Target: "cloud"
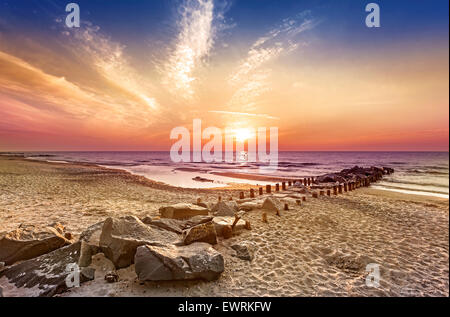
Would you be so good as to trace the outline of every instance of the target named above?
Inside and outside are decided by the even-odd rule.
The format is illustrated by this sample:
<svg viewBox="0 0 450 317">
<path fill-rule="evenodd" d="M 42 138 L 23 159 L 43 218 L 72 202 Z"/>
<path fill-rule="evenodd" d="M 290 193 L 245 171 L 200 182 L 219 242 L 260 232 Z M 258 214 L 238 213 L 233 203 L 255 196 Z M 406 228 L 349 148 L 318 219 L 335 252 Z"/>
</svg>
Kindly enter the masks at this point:
<svg viewBox="0 0 450 317">
<path fill-rule="evenodd" d="M 212 0 L 186 0 L 180 10 L 180 19 L 178 23 L 179 32 L 176 40 L 175 45 L 162 69 L 164 76 L 163 83 L 173 95 L 178 95 L 186 99 L 192 99 L 194 95 L 194 82 L 198 79 L 195 75 L 196 69 L 201 66 L 205 59 L 209 54 L 214 44 L 215 30 L 213 25 L 214 15 L 214 5 Z"/>
<path fill-rule="evenodd" d="M 268 119 L 278 120 L 281 118 L 277 117 L 276 117 L 265 114 L 246 113 L 242 112 L 223 111 L 219 110 L 212 110 L 207 112 L 214 113 L 230 115 L 244 116 L 251 117 L 260 117 Z"/>
<path fill-rule="evenodd" d="M 95 70 L 113 85 L 121 89 L 135 98 L 133 106 L 137 110 L 143 106 L 148 107 L 153 110 L 157 110 L 159 105 L 155 97 L 152 96 L 151 91 L 155 89 L 151 83 L 136 72 L 130 65 L 124 53 L 125 46 L 113 41 L 108 37 L 102 34 L 99 27 L 95 26 L 88 22 L 83 22 L 83 27 L 70 29 L 70 35 L 73 35 L 71 45 L 71 49 L 79 54 L 83 60 L 88 59 Z M 61 33 L 67 35 L 67 29 Z"/>
<path fill-rule="evenodd" d="M 231 98 L 228 103 L 228 107 L 245 107 L 247 110 L 254 105 L 257 97 L 270 90 L 268 82 L 271 73 L 270 69 L 264 68 L 267 64 L 274 61 L 283 54 L 289 54 L 298 48 L 303 43 L 296 37 L 300 34 L 315 27 L 318 23 L 318 21 L 310 17 L 310 12 L 306 11 L 291 18 L 285 19 L 281 23 L 259 38 L 253 43 L 247 53 L 247 55 L 239 64 L 229 77 L 228 82 L 231 87 L 236 87 L 237 89 Z"/>
</svg>

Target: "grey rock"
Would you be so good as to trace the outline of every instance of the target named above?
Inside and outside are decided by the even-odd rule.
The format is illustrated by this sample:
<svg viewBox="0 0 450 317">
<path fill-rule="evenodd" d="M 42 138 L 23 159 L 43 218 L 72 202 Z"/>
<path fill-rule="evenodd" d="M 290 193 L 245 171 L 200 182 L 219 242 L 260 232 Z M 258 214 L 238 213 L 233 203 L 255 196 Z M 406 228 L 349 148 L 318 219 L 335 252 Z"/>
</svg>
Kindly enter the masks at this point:
<svg viewBox="0 0 450 317">
<path fill-rule="evenodd" d="M 176 243 L 179 239 L 178 235 L 172 232 L 153 226 L 144 224 L 136 216 L 126 216 L 119 218 L 109 218 L 105 220 L 100 238 L 100 246 L 106 257 L 112 261 L 117 268 L 123 268 L 132 265 L 137 247 L 145 244 L 154 245 L 169 243 Z"/>
<path fill-rule="evenodd" d="M 78 264 L 78 262 L 83 241 L 77 242 L 32 259 L 27 260 L 17 264 L 8 267 L 4 270 L 0 272 L 0 278 L 5 277 L 8 283 L 13 284 L 16 288 L 20 289 L 20 293 L 24 296 L 52 296 L 67 291 L 69 288 L 66 282 L 66 278 L 74 271 L 70 271 L 68 266 Z M 93 277 L 92 269 L 82 269 L 80 272 L 80 283 L 86 282 Z"/>
<path fill-rule="evenodd" d="M 252 261 L 254 257 L 254 250 L 255 246 L 253 243 L 246 241 L 242 241 L 232 245 L 231 248 L 236 251 L 236 257 L 237 257 L 243 260 Z"/>
<path fill-rule="evenodd" d="M 145 217 L 142 221 L 147 224 L 158 227 L 165 230 L 171 231 L 178 234 L 182 234 L 184 230 L 185 230 L 194 226 L 211 221 L 214 218 L 211 216 L 206 216 L 198 215 L 200 216 L 195 216 L 186 220 L 182 220 L 174 219 L 167 218 L 153 219 L 149 217 Z"/>
<path fill-rule="evenodd" d="M 197 242 L 186 246 L 176 246 L 172 245 L 158 246 L 153 246 L 147 245 L 138 247 L 135 258 L 135 268 L 139 281 L 187 280 L 202 279 L 209 281 L 217 279 L 224 270 L 224 260 L 222 255 L 206 243 Z"/>
</svg>

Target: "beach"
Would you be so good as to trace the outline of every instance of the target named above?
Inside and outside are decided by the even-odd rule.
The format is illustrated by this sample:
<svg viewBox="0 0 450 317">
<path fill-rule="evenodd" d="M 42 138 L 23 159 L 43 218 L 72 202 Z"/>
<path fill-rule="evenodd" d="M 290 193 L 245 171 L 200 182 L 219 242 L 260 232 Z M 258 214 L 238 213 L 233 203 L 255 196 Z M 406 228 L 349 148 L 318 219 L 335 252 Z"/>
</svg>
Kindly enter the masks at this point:
<svg viewBox="0 0 450 317">
<path fill-rule="evenodd" d="M 279 216 L 267 213 L 268 222 L 264 223 L 261 218 L 262 211 L 257 209 L 245 213 L 243 218 L 251 223 L 251 230 L 245 230 L 229 239 L 222 239 L 213 247 L 224 256 L 225 270 L 216 281 L 139 282 L 132 266 L 118 270 L 119 279 L 117 283 L 109 284 L 102 278 L 112 265 L 102 254 L 94 255 L 92 266 L 96 268 L 95 278 L 59 296 L 449 296 L 449 199 L 414 195 L 374 189 L 367 187 L 336 196 L 321 196 L 317 199 L 309 197 L 300 205 L 293 203 Z M 159 207 L 181 202 L 192 203 L 198 198 L 207 203 L 215 203 L 218 196 L 238 198 L 240 191 L 249 189 L 250 185 L 234 184 L 225 188 L 201 189 L 189 189 L 170 186 L 119 170 L 85 164 L 40 162 L 5 156 L 0 158 L 0 233 L 13 230 L 23 223 L 43 227 L 55 222 L 61 223 L 76 237 L 89 226 L 110 217 L 133 215 L 139 218 L 159 216 Z M 254 245 L 255 254 L 252 262 L 236 258 L 230 246 L 236 241 L 248 241 Z M 366 282 L 366 265 L 373 263 L 379 265 L 381 278 L 379 287 L 367 287 Z M 0 282 L 5 297 L 23 295 L 3 278 Z M 283 191 L 274 195 L 283 196 Z"/>
</svg>

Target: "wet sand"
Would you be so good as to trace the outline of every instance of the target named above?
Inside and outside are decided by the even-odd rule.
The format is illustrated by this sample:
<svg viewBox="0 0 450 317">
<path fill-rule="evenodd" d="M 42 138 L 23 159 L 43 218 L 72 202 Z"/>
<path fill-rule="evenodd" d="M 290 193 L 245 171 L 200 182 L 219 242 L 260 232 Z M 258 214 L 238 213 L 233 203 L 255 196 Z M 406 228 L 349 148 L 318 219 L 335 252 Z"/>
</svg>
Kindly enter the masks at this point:
<svg viewBox="0 0 450 317">
<path fill-rule="evenodd" d="M 261 221 L 261 210 L 248 211 L 244 217 L 252 223 L 252 230 L 243 232 L 227 240 L 220 240 L 216 247 L 225 257 L 225 271 L 217 281 L 210 282 L 196 281 L 188 282 L 138 283 L 133 266 L 118 271 L 120 278 L 118 283 L 108 284 L 102 279 L 111 264 L 100 254 L 95 257 L 96 279 L 66 293 L 62 296 L 449 296 L 449 205 L 446 199 L 410 195 L 365 188 L 334 197 L 309 198 L 300 206 L 289 202 L 290 210 L 282 212 L 280 218 L 268 212 L 268 224 Z M 158 215 L 158 207 L 180 202 L 194 202 L 198 196 L 205 202 L 216 202 L 218 195 L 238 197 L 239 190 L 250 186 L 236 185 L 229 188 L 195 190 L 172 187 L 121 171 L 87 165 L 47 163 L 0 156 L 0 232 L 15 229 L 22 223 L 31 223 L 43 227 L 53 222 L 61 222 L 71 233 L 78 234 L 88 226 L 111 216 L 135 215 L 139 217 Z M 255 248 L 255 258 L 250 262 L 235 258 L 230 246 L 234 241 L 253 241 Z M 366 287 L 366 266 L 369 262 L 380 265 L 381 279 L 379 288 Z"/>
</svg>

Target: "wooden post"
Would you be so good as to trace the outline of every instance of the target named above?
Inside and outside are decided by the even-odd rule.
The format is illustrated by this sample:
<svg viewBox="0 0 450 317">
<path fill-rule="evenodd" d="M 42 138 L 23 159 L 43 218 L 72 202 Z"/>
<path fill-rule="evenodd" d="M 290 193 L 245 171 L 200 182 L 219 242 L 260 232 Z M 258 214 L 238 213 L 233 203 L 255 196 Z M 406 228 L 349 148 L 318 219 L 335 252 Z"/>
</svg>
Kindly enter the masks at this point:
<svg viewBox="0 0 450 317">
<path fill-rule="evenodd" d="M 331 190 L 329 189 L 327 189 L 327 196 L 331 196 Z"/>
<path fill-rule="evenodd" d="M 325 195 L 325 191 L 324 190 L 320 190 L 320 196 L 324 196 Z"/>
<path fill-rule="evenodd" d="M 306 196 L 302 196 L 302 201 L 306 201 Z"/>
<path fill-rule="evenodd" d="M 271 185 L 266 185 L 266 193 L 271 193 Z"/>
<path fill-rule="evenodd" d="M 306 186 L 307 184 L 307 180 L 305 177 L 303 180 L 304 185 Z"/>
<path fill-rule="evenodd" d="M 288 181 L 288 185 L 289 187 L 292 186 L 292 182 L 290 181 Z"/>
<path fill-rule="evenodd" d="M 318 193 L 317 192 L 313 192 L 312 195 L 313 198 L 318 198 Z"/>
<path fill-rule="evenodd" d="M 261 187 L 259 187 L 259 195 L 263 195 L 263 188 Z"/>
<path fill-rule="evenodd" d="M 280 189 L 279 183 L 276 183 L 275 188 L 276 191 L 278 192 Z"/>
<path fill-rule="evenodd" d="M 338 194 L 337 190 L 337 186 L 333 186 L 333 194 L 336 195 Z"/>
<path fill-rule="evenodd" d="M 338 190 L 339 194 L 342 194 L 343 192 L 343 187 L 340 183 L 338 186 Z"/>
<path fill-rule="evenodd" d="M 286 182 L 282 182 L 282 190 L 286 190 Z"/>
<path fill-rule="evenodd" d="M 240 192 L 239 197 L 239 199 L 244 199 L 244 192 Z"/>
<path fill-rule="evenodd" d="M 289 210 L 288 204 L 286 202 L 284 205 L 284 210 Z"/>
<path fill-rule="evenodd" d="M 347 190 L 347 183 L 344 183 L 344 192 L 347 192 L 348 188 Z"/>
<path fill-rule="evenodd" d="M 311 180 L 309 177 L 307 180 L 308 186 L 312 185 L 311 184 Z"/>
<path fill-rule="evenodd" d="M 250 198 L 254 198 L 255 196 L 254 189 L 252 189 L 254 188 L 250 189 Z"/>
</svg>

